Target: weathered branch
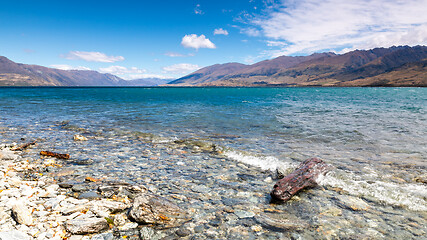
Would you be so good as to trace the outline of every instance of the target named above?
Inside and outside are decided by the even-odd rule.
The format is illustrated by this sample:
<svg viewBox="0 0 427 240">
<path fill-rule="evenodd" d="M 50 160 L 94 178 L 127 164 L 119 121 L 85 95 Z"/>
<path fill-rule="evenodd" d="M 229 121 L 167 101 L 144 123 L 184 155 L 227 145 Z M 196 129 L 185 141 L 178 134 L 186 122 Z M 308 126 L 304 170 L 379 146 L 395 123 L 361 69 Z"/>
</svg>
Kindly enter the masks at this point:
<svg viewBox="0 0 427 240">
<path fill-rule="evenodd" d="M 32 142 L 23 144 L 19 146 L 15 147 L 10 150 L 14 151 L 21 151 L 32 145 L 35 145 L 36 143 L 36 141 L 34 141 Z"/>
<path fill-rule="evenodd" d="M 325 174 L 331 169 L 328 165 L 321 160 L 317 158 L 310 158 L 301 163 L 297 169 L 282 179 L 281 179 L 275 184 L 272 192 L 271 193 L 272 198 L 276 200 L 287 201 L 294 195 L 299 191 L 305 188 L 313 187 L 317 186 L 316 180 L 319 174 Z"/>
<path fill-rule="evenodd" d="M 41 150 L 40 155 L 54 157 L 60 159 L 69 159 L 70 157 L 70 155 L 68 154 L 63 154 L 47 151 L 42 151 Z"/>
</svg>

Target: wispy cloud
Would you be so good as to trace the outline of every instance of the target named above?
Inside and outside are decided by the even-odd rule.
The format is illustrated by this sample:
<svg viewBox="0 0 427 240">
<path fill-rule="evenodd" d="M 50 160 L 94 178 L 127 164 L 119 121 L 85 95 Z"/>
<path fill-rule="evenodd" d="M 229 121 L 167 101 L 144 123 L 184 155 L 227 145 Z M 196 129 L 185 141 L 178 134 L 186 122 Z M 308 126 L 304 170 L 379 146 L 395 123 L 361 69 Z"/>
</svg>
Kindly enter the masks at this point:
<svg viewBox="0 0 427 240">
<path fill-rule="evenodd" d="M 214 35 L 227 35 L 229 34 L 228 31 L 223 29 L 224 28 L 218 28 L 220 29 L 215 29 L 214 31 Z"/>
<path fill-rule="evenodd" d="M 62 70 L 91 70 L 91 69 L 87 67 L 81 66 L 74 67 L 69 65 L 63 64 L 56 64 L 54 65 L 50 65 L 50 67 Z"/>
<path fill-rule="evenodd" d="M 166 52 L 164 55 L 171 57 L 191 57 L 195 55 L 192 53 L 188 54 L 184 54 L 173 52 Z"/>
<path fill-rule="evenodd" d="M 251 27 L 247 28 L 243 28 L 239 31 L 242 33 L 252 37 L 256 37 L 261 35 L 261 33 L 258 29 Z"/>
<path fill-rule="evenodd" d="M 197 4 L 194 10 L 194 13 L 198 15 L 203 15 L 204 13 L 201 9 L 201 5 L 199 4 Z"/>
<path fill-rule="evenodd" d="M 259 28 L 264 36 L 274 41 L 266 42 L 270 46 L 275 45 L 280 48 L 270 52 L 272 56 L 307 53 L 329 50 L 342 50 L 365 49 L 377 47 L 389 47 L 393 45 L 427 45 L 427 0 L 349 0 L 345 1 L 339 0 L 326 0 L 322 1 L 314 0 L 284 1 L 273 9 L 267 10 L 267 14 L 253 18 L 247 31 Z M 279 41 L 287 43 L 280 47 Z"/>
<path fill-rule="evenodd" d="M 188 48 L 193 48 L 197 50 L 200 48 L 206 48 L 215 49 L 216 47 L 214 43 L 213 43 L 207 38 L 203 34 L 199 36 L 198 36 L 195 34 L 191 34 L 189 35 L 185 35 L 182 39 L 181 45 Z"/>
<path fill-rule="evenodd" d="M 141 74 L 146 72 L 146 70 L 144 69 L 140 69 L 136 67 L 126 68 L 128 67 L 120 66 L 108 66 L 110 67 L 103 68 L 99 68 L 99 71 L 103 73 L 109 73 L 115 75 L 135 74 Z"/>
<path fill-rule="evenodd" d="M 192 64 L 186 63 L 182 63 L 180 64 L 176 64 L 165 67 L 163 67 L 163 69 L 165 72 L 177 74 L 184 74 L 200 69 L 200 66 Z"/>
<path fill-rule="evenodd" d="M 104 53 L 98 52 L 94 52 L 74 51 L 70 51 L 69 53 L 65 55 L 61 55 L 62 58 L 73 60 L 83 60 L 93 62 L 106 62 L 110 63 L 119 61 L 123 61 L 125 58 L 122 56 L 109 56 Z"/>
</svg>

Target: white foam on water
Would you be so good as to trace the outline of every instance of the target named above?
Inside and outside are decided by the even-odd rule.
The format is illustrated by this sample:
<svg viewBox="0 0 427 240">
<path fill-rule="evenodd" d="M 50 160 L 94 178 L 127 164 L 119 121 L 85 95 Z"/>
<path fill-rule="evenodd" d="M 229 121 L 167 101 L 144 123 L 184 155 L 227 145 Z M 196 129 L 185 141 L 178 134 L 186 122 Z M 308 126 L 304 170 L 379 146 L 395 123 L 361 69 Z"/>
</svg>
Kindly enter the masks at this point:
<svg viewBox="0 0 427 240">
<path fill-rule="evenodd" d="M 244 163 L 250 165 L 258 167 L 264 170 L 268 170 L 275 171 L 278 167 L 287 169 L 296 167 L 296 165 L 290 162 L 281 161 L 275 157 L 271 156 L 259 156 L 247 154 L 245 153 L 232 150 L 233 151 L 226 151 L 225 150 L 224 155 L 233 160 Z"/>
<path fill-rule="evenodd" d="M 357 179 L 352 172 L 347 172 L 345 176 L 337 176 L 336 171 L 323 175 L 319 175 L 317 181 L 319 185 L 340 188 L 352 195 L 359 197 L 366 197 L 375 200 L 380 203 L 384 203 L 390 205 L 402 207 L 415 211 L 427 211 L 427 187 L 420 184 L 412 184 L 404 183 L 400 184 L 378 180 L 370 180 L 366 181 Z"/>
</svg>

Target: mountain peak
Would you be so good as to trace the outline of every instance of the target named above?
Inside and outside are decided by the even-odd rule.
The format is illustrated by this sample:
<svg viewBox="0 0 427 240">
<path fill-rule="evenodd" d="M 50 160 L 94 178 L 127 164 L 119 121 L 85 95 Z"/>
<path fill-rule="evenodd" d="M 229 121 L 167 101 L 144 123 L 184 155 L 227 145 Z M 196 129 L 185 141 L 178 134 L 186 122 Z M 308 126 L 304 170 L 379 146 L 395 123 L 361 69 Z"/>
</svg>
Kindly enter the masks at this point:
<svg viewBox="0 0 427 240">
<path fill-rule="evenodd" d="M 368 50 L 356 50 L 342 54 L 337 54 L 330 52 L 312 54 L 308 56 L 282 56 L 248 65 L 228 63 L 209 66 L 171 82 L 170 85 L 189 86 L 371 86 L 427 86 L 426 66 L 422 64 L 427 57 L 427 47 L 423 46 L 394 46 L 389 48 L 376 48 Z M 381 79 L 383 75 L 387 79 Z"/>
</svg>

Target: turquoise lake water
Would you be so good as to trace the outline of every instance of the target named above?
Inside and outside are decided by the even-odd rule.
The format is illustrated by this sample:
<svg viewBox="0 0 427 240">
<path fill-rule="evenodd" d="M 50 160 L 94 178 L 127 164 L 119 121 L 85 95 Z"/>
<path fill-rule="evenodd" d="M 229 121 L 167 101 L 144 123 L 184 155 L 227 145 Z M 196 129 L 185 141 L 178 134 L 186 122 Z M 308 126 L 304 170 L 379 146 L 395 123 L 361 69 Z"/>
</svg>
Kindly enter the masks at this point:
<svg viewBox="0 0 427 240">
<path fill-rule="evenodd" d="M 139 158 L 138 151 L 142 152 L 149 144 L 157 146 L 157 155 L 161 160 L 168 143 L 191 140 L 193 145 L 185 147 L 191 150 L 203 148 L 202 144 L 214 144 L 221 152 L 222 161 L 231 164 L 242 163 L 259 170 L 264 176 L 269 171 L 274 172 L 276 168 L 292 169 L 300 162 L 309 157 L 318 157 L 334 167 L 333 171 L 318 181 L 327 192 L 339 189 L 349 196 L 363 200 L 381 209 L 391 207 L 403 215 L 419 214 L 422 219 L 427 211 L 427 188 L 425 184 L 427 177 L 427 88 L 0 88 L 0 143 L 20 143 L 25 139 L 43 139 L 39 145 L 58 151 L 73 153 L 95 160 L 94 170 L 105 161 L 114 161 L 131 155 L 136 162 Z M 89 141 L 83 148 L 72 141 L 72 136 L 76 131 L 98 140 L 103 133 L 103 141 Z M 188 159 L 211 159 L 211 154 L 196 151 L 192 157 L 190 150 Z M 132 179 L 132 167 L 124 164 L 122 171 L 129 169 L 129 175 L 123 178 L 137 182 L 138 178 Z M 115 143 L 109 146 L 107 140 L 120 141 L 120 147 Z M 178 162 L 177 168 L 186 164 L 185 159 Z M 137 143 L 133 136 L 143 139 L 143 143 Z M 266 183 L 265 189 L 270 189 L 273 183 Z M 122 155 L 116 155 L 117 151 L 126 152 Z M 328 202 L 327 196 L 322 196 L 323 201 Z M 110 151 L 115 154 L 104 157 Z M 103 174 L 108 174 L 108 170 L 102 170 Z M 117 165 L 114 171 L 120 171 Z"/>
</svg>

